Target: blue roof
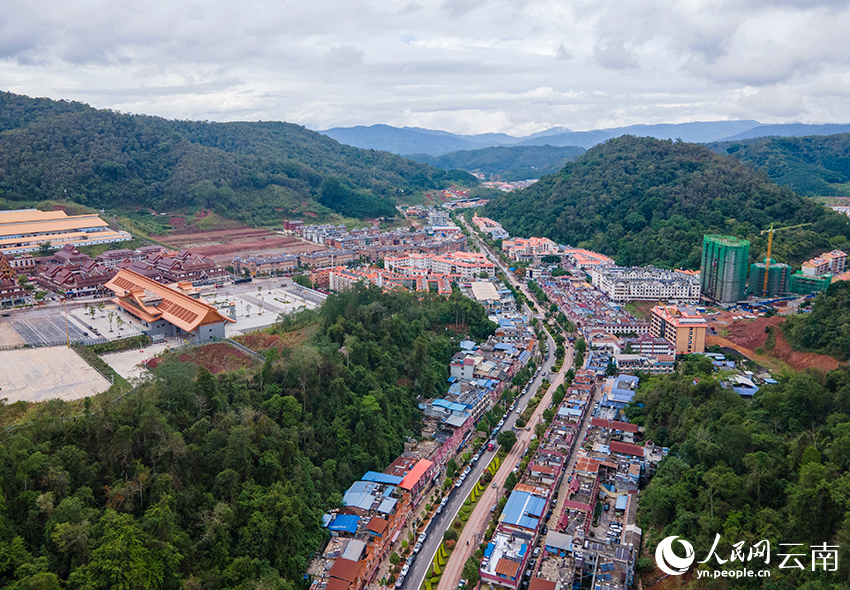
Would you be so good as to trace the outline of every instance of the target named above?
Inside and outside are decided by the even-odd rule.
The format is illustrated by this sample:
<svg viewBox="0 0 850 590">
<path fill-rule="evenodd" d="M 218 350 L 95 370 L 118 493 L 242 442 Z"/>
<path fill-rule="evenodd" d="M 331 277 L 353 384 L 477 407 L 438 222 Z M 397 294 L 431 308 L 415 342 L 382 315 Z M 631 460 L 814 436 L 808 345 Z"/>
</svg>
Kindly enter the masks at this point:
<svg viewBox="0 0 850 590">
<path fill-rule="evenodd" d="M 503 512 L 503 522 L 535 531 L 539 523 L 539 519 L 545 508 L 546 500 L 528 493 L 519 491 L 513 491 L 508 499 Z"/>
<path fill-rule="evenodd" d="M 509 319 L 503 318 L 498 320 L 498 323 L 500 327 L 504 327 L 508 328 L 510 327 L 514 327 L 514 323 Z"/>
<path fill-rule="evenodd" d="M 519 357 L 520 362 L 524 363 L 530 359 L 531 355 L 530 351 L 524 350 L 523 350 Z"/>
<path fill-rule="evenodd" d="M 362 481 L 381 483 L 387 484 L 398 485 L 402 481 L 402 477 L 371 471 L 367 471 L 361 478 Z"/>
<path fill-rule="evenodd" d="M 458 382 L 452 384 L 447 392 L 453 395 L 457 395 L 461 393 L 461 384 Z"/>
<path fill-rule="evenodd" d="M 390 514 L 395 506 L 397 502 L 397 498 L 385 498 L 381 503 L 377 509 L 377 511 L 383 514 Z"/>
<path fill-rule="evenodd" d="M 450 383 L 453 383 L 457 381 L 457 378 L 453 376 L 451 376 L 446 380 Z"/>
<path fill-rule="evenodd" d="M 484 556 L 484 557 L 489 558 L 491 555 L 495 546 L 494 542 L 490 542 L 485 549 Z"/>
<path fill-rule="evenodd" d="M 443 399 L 433 400 L 431 405 L 444 408 L 452 412 L 463 412 L 467 410 L 467 406 L 466 405 L 448 401 L 449 400 Z"/>
<path fill-rule="evenodd" d="M 628 500 L 626 495 L 618 495 L 615 508 L 617 510 L 625 510 L 627 506 Z"/>
<path fill-rule="evenodd" d="M 332 531 L 345 531 L 354 534 L 357 530 L 359 519 L 359 517 L 352 515 L 348 515 L 338 514 L 329 524 L 327 528 Z"/>
<path fill-rule="evenodd" d="M 476 345 L 474 341 L 466 340 L 459 342 L 459 345 L 462 349 L 467 350 L 472 350 L 474 349 Z"/>
</svg>

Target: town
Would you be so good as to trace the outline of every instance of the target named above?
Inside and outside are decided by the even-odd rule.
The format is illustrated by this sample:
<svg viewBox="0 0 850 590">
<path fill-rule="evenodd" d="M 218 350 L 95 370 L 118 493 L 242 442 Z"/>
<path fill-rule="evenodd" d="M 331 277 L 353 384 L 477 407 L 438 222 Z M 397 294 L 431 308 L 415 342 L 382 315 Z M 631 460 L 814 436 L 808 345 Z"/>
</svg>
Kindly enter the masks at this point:
<svg viewBox="0 0 850 590">
<path fill-rule="evenodd" d="M 498 222 L 473 213 L 468 222 L 462 213 L 481 203 L 457 194 L 444 208 L 406 207 L 409 229 L 356 229 L 286 220 L 279 232 L 311 245 L 303 251 L 264 256 L 237 255 L 223 265 L 190 249 L 175 251 L 156 245 L 106 251 L 91 258 L 78 248 L 130 239 L 94 217 L 23 211 L 0 213 L 0 228 L 6 236 L 0 262 L 0 295 L 9 323 L 28 345 L 61 344 L 61 321 L 55 321 L 60 343 L 23 329 L 27 312 L 55 298 L 78 304 L 64 337 L 86 343 L 108 342 L 115 314 L 122 338 L 145 334 L 155 344 L 215 342 L 271 324 L 278 315 L 320 304 L 330 294 L 364 283 L 384 289 L 452 295 L 454 289 L 483 306 L 497 330 L 485 341 L 464 340 L 451 362 L 443 398 L 419 400 L 423 430 L 383 472 L 366 471 L 345 493 L 341 505 L 324 515 L 330 541 L 307 568 L 312 590 L 359 590 L 382 587 L 450 590 L 474 580 L 495 588 L 545 590 L 585 584 L 605 590 L 633 586 L 642 533 L 636 522 L 639 493 L 669 450 L 643 438 L 643 429 L 629 422 L 626 409 L 635 394 L 640 376 L 672 373 L 681 355 L 702 354 L 724 371 L 724 385 L 749 398 L 765 383 L 775 382 L 769 373 L 744 370 L 720 351 L 705 352 L 716 314 L 786 312 L 834 281 L 850 279 L 843 252 L 835 250 L 804 263 L 800 272 L 769 258 L 749 265 L 749 242 L 727 236 L 705 235 L 701 271 L 618 267 L 610 257 L 543 238 L 512 238 Z M 98 307 L 110 328 L 95 326 Z"/>
</svg>

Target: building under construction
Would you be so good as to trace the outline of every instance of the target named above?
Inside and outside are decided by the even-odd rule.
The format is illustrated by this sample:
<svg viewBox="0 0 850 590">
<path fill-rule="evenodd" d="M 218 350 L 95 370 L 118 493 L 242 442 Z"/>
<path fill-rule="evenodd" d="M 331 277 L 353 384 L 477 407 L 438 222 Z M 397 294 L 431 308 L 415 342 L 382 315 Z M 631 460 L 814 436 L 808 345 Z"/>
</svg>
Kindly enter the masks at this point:
<svg viewBox="0 0 850 590">
<path fill-rule="evenodd" d="M 749 287 L 748 291 L 750 295 L 758 297 L 765 296 L 770 298 L 789 294 L 789 277 L 792 269 L 786 264 L 782 263 L 776 263 L 772 258 L 769 262 L 767 273 L 768 275 L 766 293 L 764 280 L 766 263 L 764 261 L 755 263 L 750 266 Z"/>
<path fill-rule="evenodd" d="M 714 235 L 704 235 L 701 269 L 701 293 L 704 298 L 721 306 L 730 306 L 746 298 L 746 287 L 750 242 L 730 236 Z"/>
</svg>

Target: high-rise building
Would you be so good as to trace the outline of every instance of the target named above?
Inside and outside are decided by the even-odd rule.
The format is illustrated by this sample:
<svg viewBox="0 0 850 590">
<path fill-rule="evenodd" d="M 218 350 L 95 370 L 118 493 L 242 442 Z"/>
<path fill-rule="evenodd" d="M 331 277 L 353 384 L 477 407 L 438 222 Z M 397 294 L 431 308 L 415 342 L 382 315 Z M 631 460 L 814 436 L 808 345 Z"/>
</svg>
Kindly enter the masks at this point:
<svg viewBox="0 0 850 590">
<path fill-rule="evenodd" d="M 768 270 L 767 297 L 775 297 L 787 294 L 789 291 L 789 277 L 791 270 L 787 264 L 777 263 L 771 258 Z M 764 290 L 764 284 L 765 262 L 763 261 L 750 265 L 749 287 L 748 290 L 749 294 L 759 297 L 763 296 Z"/>
<path fill-rule="evenodd" d="M 704 235 L 701 270 L 701 290 L 703 297 L 720 305 L 733 305 L 746 297 L 746 283 L 749 260 L 749 252 L 750 242 L 730 236 L 714 235 Z"/>
<path fill-rule="evenodd" d="M 790 275 L 789 280 L 789 291 L 794 294 L 807 295 L 814 292 L 825 291 L 832 281 L 832 274 L 825 274 L 818 276 L 812 276 L 807 274 L 803 271 L 798 271 Z"/>
</svg>

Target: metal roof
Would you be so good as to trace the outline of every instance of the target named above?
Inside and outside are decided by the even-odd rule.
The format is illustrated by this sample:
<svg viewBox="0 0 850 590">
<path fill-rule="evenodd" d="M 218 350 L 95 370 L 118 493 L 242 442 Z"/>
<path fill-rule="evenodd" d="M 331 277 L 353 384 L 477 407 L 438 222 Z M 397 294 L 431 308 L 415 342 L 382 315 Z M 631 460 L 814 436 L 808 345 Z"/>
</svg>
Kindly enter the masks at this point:
<svg viewBox="0 0 850 590">
<path fill-rule="evenodd" d="M 361 481 L 382 483 L 386 484 L 397 485 L 402 481 L 402 477 L 381 473 L 372 471 L 368 471 L 361 477 Z"/>
<path fill-rule="evenodd" d="M 328 530 L 338 532 L 344 531 L 352 534 L 356 533 L 358 527 L 359 517 L 353 515 L 341 514 L 337 514 L 329 523 L 327 526 Z"/>
<path fill-rule="evenodd" d="M 525 492 L 513 491 L 508 499 L 503 512 L 503 522 L 524 528 L 535 530 L 539 522 L 539 519 L 545 508 L 546 500 L 542 498 L 529 494 Z"/>
</svg>

